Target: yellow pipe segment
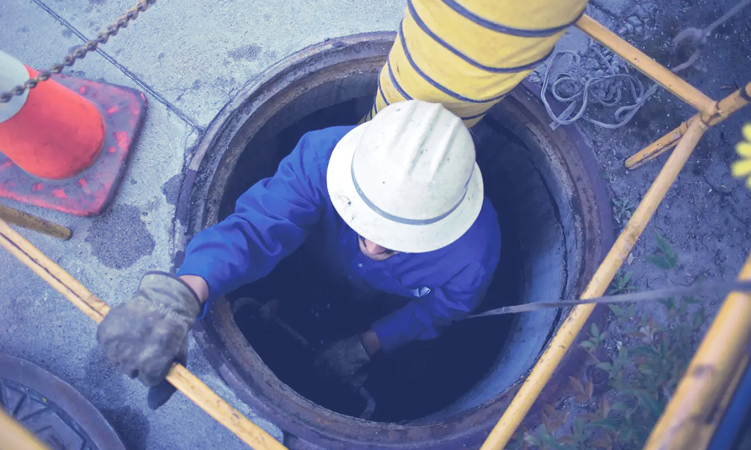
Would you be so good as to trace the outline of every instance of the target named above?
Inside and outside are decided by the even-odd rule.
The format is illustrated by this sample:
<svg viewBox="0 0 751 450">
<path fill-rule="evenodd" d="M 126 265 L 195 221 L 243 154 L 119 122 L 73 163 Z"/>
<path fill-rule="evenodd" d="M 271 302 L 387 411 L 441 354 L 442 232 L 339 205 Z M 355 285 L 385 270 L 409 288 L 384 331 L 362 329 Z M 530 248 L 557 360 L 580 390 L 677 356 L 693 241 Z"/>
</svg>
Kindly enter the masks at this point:
<svg viewBox="0 0 751 450">
<path fill-rule="evenodd" d="M 688 126 L 689 121 L 698 118 L 702 118 L 701 114 L 697 114 L 659 139 L 627 159 L 624 166 L 632 170 L 655 158 L 665 152 L 674 147 L 676 143 L 685 132 Z M 751 82 L 744 87 L 736 91 L 718 102 L 718 112 L 709 118 L 706 122 L 708 126 L 713 126 L 721 122 L 734 113 L 751 102 Z"/>
<path fill-rule="evenodd" d="M 751 336 L 751 295 L 744 293 L 734 292 L 728 295 L 723 305 L 688 367 L 687 371 L 645 445 L 644 450 L 693 449 L 702 449 L 707 447 L 719 420 L 722 415 L 722 406 L 727 404 L 728 391 L 733 389 L 737 383 L 739 365 L 743 362 Z M 739 279 L 751 279 L 751 254 L 740 273 Z"/>
<path fill-rule="evenodd" d="M 0 406 L 0 450 L 48 450 L 50 449 L 35 436 L 10 416 Z"/>
<path fill-rule="evenodd" d="M 616 273 L 627 257 L 670 187 L 675 180 L 707 128 L 701 120 L 694 120 L 647 192 L 638 207 L 599 267 L 581 297 L 584 299 L 602 296 Z M 545 351 L 488 437 L 480 450 L 499 450 L 505 447 L 535 401 L 591 314 L 595 305 L 589 304 L 575 307 L 570 313 L 548 345 Z"/>
<path fill-rule="evenodd" d="M 379 84 L 374 104 L 365 121 L 388 105 L 403 100 L 416 99 L 440 103 L 463 119 L 467 127 L 476 124 L 486 112 L 522 81 L 532 69 L 548 57 L 557 41 L 565 32 L 567 28 L 581 17 L 588 0 L 530 0 L 523 2 L 515 0 L 408 0 L 405 17 L 401 23 L 396 41 L 379 76 Z"/>
<path fill-rule="evenodd" d="M 96 323 L 100 323 L 109 311 L 110 307 L 86 288 L 68 273 L 56 264 L 0 218 L 0 245 L 36 273 L 70 301 Z M 265 431 L 257 426 L 226 402 L 181 364 L 174 363 L 166 378 L 173 386 L 253 449 L 260 450 L 286 450 L 286 447 L 277 441 Z"/>
</svg>

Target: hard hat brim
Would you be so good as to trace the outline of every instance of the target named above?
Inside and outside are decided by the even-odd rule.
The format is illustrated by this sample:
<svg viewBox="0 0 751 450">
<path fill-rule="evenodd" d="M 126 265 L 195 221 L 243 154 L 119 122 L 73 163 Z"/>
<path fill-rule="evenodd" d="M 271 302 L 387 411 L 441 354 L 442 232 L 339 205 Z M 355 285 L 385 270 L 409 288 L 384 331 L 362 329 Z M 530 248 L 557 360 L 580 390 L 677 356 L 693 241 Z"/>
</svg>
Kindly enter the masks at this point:
<svg viewBox="0 0 751 450">
<path fill-rule="evenodd" d="M 332 153 L 327 170 L 327 187 L 333 206 L 345 223 L 361 236 L 379 245 L 394 251 L 409 253 L 421 253 L 433 251 L 445 247 L 460 238 L 473 225 L 481 210 L 484 198 L 482 174 L 476 163 L 467 187 L 467 191 L 461 203 L 447 216 L 433 223 L 417 225 L 401 223 L 390 219 L 371 208 L 359 194 L 352 178 L 352 162 L 355 151 L 369 123 L 365 123 L 353 129 L 339 141 Z"/>
</svg>

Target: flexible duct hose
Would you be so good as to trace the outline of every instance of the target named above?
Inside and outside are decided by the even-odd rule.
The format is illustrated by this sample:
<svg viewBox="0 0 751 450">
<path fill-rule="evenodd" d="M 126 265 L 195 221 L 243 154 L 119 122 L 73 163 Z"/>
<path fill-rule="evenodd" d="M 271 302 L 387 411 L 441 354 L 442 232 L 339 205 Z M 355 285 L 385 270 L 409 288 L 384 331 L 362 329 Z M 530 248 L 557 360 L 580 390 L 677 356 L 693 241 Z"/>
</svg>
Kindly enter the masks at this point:
<svg viewBox="0 0 751 450">
<path fill-rule="evenodd" d="M 464 120 L 465 124 L 470 127 L 479 121 L 487 110 L 498 102 L 528 75 L 530 71 L 549 56 L 556 42 L 583 13 L 588 0 L 408 0 L 405 17 L 400 25 L 396 42 L 390 52 L 387 63 L 380 72 L 378 87 L 373 107 L 364 120 L 368 120 L 380 110 L 392 103 L 412 99 L 441 103 Z"/>
</svg>

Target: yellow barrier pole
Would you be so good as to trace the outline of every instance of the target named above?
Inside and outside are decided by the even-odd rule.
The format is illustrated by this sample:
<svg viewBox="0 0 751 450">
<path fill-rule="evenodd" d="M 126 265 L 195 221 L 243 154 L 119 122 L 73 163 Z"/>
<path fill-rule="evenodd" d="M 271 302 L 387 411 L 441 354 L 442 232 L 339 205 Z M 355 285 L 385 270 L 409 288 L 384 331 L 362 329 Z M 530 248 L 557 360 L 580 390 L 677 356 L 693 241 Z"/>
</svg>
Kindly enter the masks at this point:
<svg viewBox="0 0 751 450">
<path fill-rule="evenodd" d="M 7 223 L 0 219 L 0 245 L 6 249 L 67 298 L 98 324 L 109 311 L 110 307 L 88 290 L 79 282 L 52 261 L 28 241 L 10 227 Z M 286 450 L 286 448 L 262 429 L 250 421 L 221 398 L 183 366 L 175 362 L 166 378 L 171 384 L 244 442 L 256 450 Z"/>
<path fill-rule="evenodd" d="M 716 408 L 726 396 L 725 392 L 737 376 L 737 369 L 743 358 L 751 336 L 751 295 L 733 291 L 728 296 L 688 367 L 687 371 L 645 445 L 644 450 L 671 449 L 703 449 L 708 445 L 720 416 Z M 751 279 L 751 256 L 750 254 L 738 278 L 742 279 Z"/>
<path fill-rule="evenodd" d="M 690 120 L 700 117 L 700 114 L 697 114 L 690 119 L 684 122 L 678 127 L 665 135 L 642 150 L 628 158 L 625 163 L 625 167 L 632 170 L 638 167 L 662 154 L 675 146 L 675 144 L 686 131 Z M 713 126 L 721 122 L 741 108 L 751 103 L 751 83 L 748 83 L 745 87 L 738 90 L 722 100 L 718 103 L 718 113 L 713 116 L 706 122 L 709 126 Z"/>
<path fill-rule="evenodd" d="M 585 299 L 603 295 L 618 270 L 625 260 L 670 187 L 675 180 L 707 128 L 701 120 L 693 120 L 686 133 L 652 184 L 624 229 L 599 267 L 581 297 Z M 480 450 L 499 450 L 505 447 L 515 431 L 536 400 L 545 385 L 593 311 L 595 304 L 576 306 L 570 313 L 546 349 Z"/>
<path fill-rule="evenodd" d="M 590 36 L 622 57 L 653 80 L 693 107 L 705 117 L 709 118 L 716 113 L 716 102 L 712 99 L 630 44 L 585 14 L 576 22 L 576 26 Z"/>
<path fill-rule="evenodd" d="M 0 204 L 0 219 L 4 220 L 9 223 L 26 228 L 63 240 L 69 239 L 72 235 L 72 231 L 68 228 L 29 214 L 20 211 Z"/>
<path fill-rule="evenodd" d="M 0 407 L 0 450 L 49 450 L 49 448 L 45 445 L 35 436 L 11 417 Z"/>
</svg>

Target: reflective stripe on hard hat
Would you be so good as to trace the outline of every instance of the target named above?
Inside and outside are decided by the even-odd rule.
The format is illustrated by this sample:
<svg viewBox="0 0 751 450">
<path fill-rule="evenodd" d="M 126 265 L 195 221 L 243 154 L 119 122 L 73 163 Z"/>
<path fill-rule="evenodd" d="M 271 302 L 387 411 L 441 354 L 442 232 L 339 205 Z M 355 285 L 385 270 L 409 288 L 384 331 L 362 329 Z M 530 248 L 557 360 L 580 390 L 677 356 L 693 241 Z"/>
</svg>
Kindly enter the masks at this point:
<svg viewBox="0 0 751 450">
<path fill-rule="evenodd" d="M 0 53 L 0 93 L 9 92 L 15 87 L 23 84 L 30 78 L 27 70 L 22 63 L 1 50 Z M 5 122 L 19 112 L 24 105 L 28 96 L 28 89 L 23 94 L 14 96 L 6 103 L 0 103 L 0 123 Z"/>
<path fill-rule="evenodd" d="M 392 105 L 384 109 L 370 122 L 353 129 L 338 143 L 331 156 L 327 173 L 327 185 L 332 203 L 343 220 L 361 236 L 381 246 L 400 252 L 415 253 L 432 251 L 447 246 L 463 235 L 474 222 L 482 207 L 483 197 L 482 177 L 475 161 L 474 145 L 468 130 L 459 118 L 439 104 L 416 101 L 407 101 Z"/>
<path fill-rule="evenodd" d="M 431 224 L 443 219 L 453 212 L 462 202 L 466 196 L 467 188 L 471 179 L 471 175 L 468 179 L 461 199 L 448 211 L 436 217 L 428 219 L 416 220 L 400 217 L 387 213 L 376 206 L 362 191 L 358 185 L 354 169 L 354 165 L 352 165 L 351 174 L 354 186 L 361 198 L 369 207 L 383 217 L 395 222 L 412 225 L 426 225 Z"/>
</svg>

